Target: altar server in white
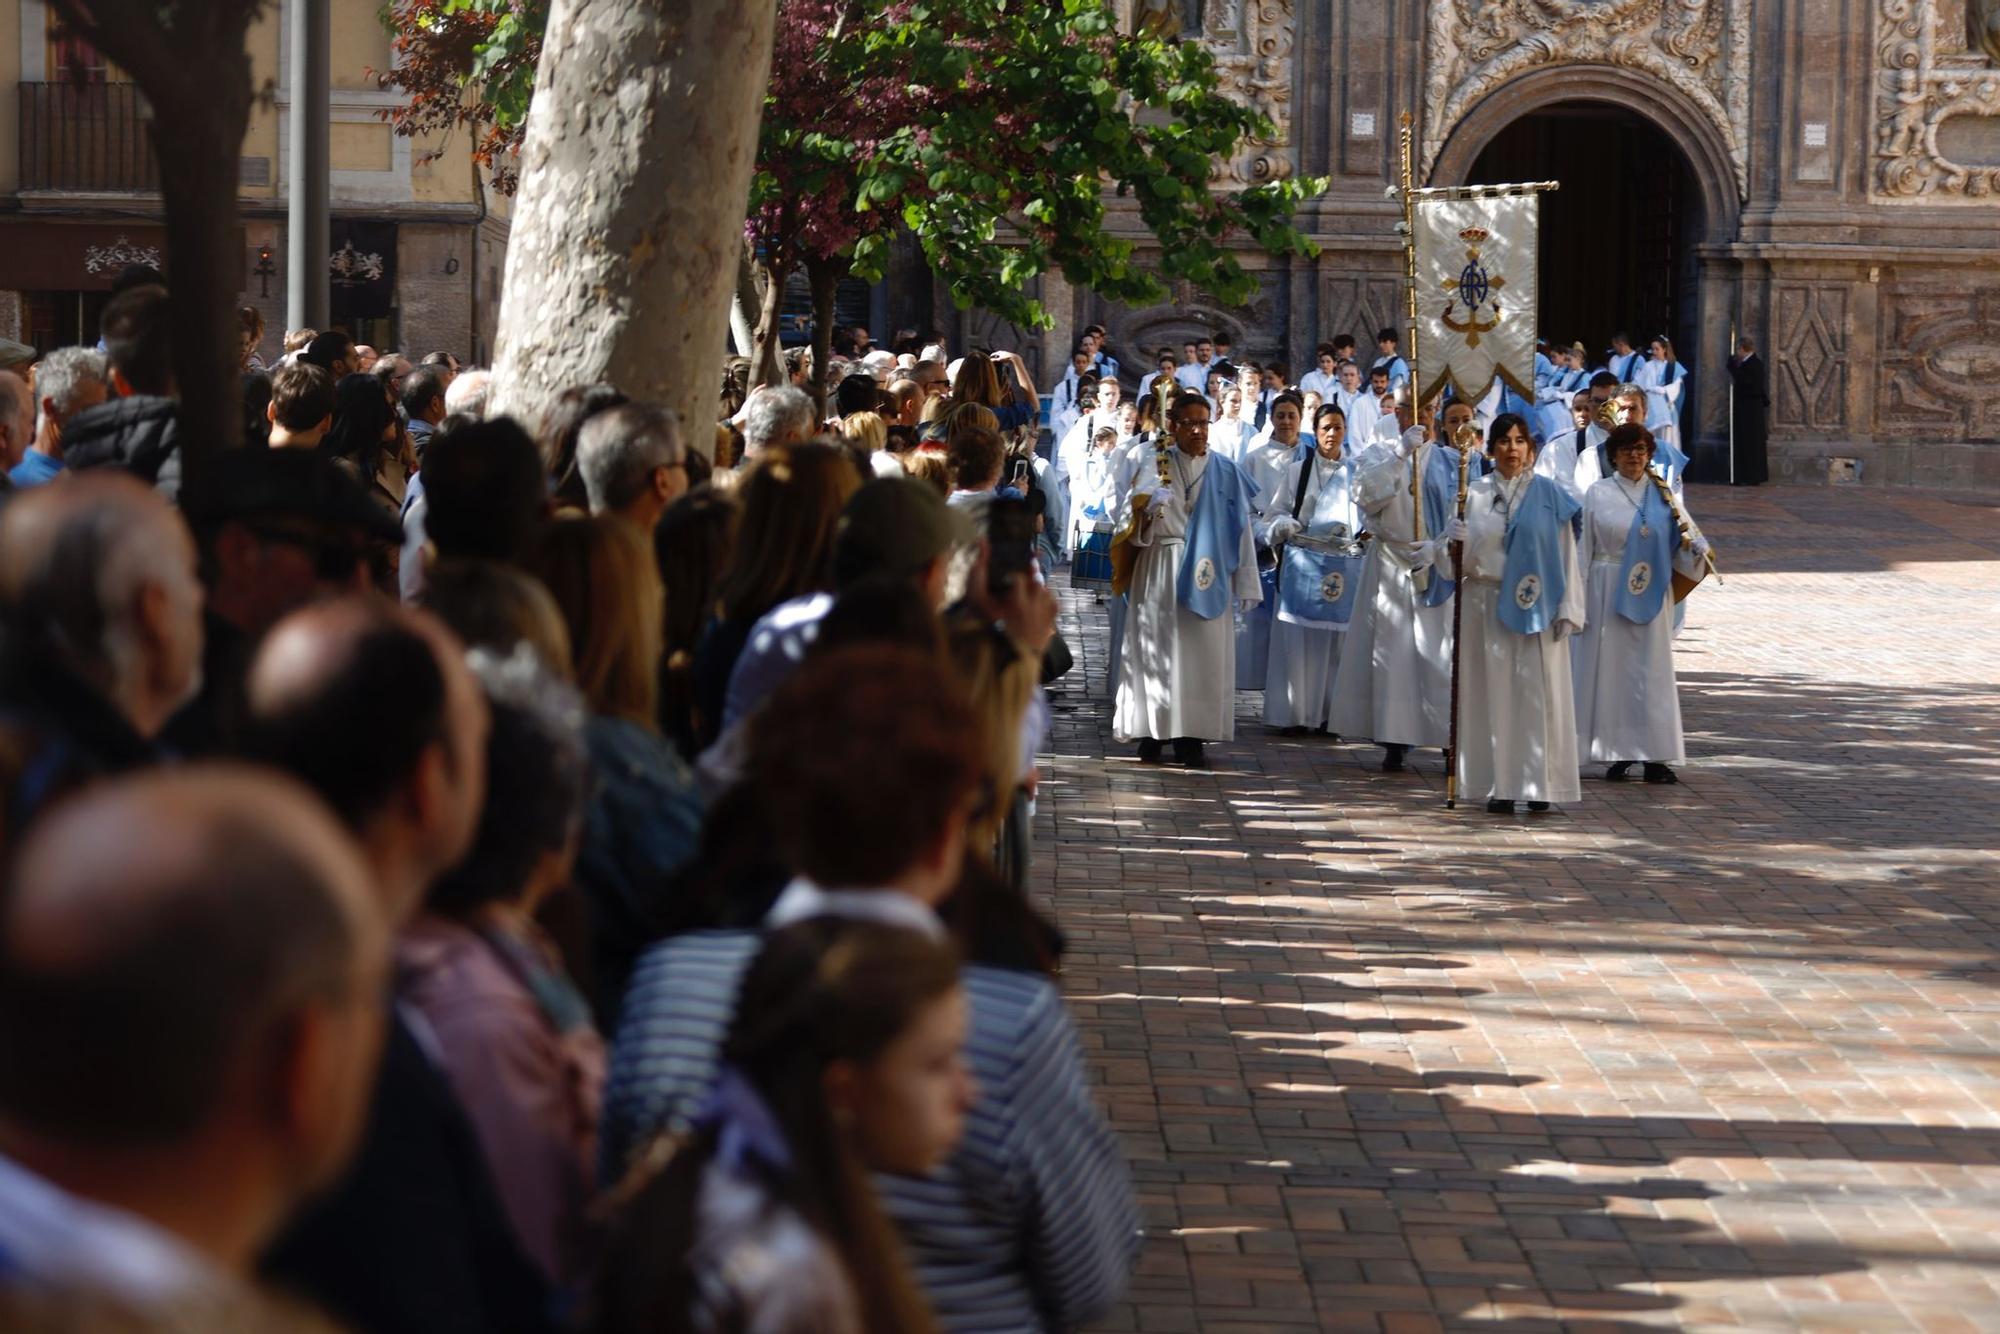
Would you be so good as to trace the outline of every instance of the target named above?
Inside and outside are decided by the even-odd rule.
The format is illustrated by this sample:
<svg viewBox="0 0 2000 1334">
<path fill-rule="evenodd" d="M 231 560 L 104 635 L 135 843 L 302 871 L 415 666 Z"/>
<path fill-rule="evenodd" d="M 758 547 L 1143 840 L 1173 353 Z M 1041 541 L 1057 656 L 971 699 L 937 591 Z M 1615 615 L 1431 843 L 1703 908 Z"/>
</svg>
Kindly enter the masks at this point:
<svg viewBox="0 0 2000 1334">
<path fill-rule="evenodd" d="M 1576 393 L 1570 401 L 1570 429 L 1549 437 L 1537 453 L 1534 468 L 1537 475 L 1546 476 L 1562 485 L 1581 501 L 1584 492 L 1577 482 L 1580 442 L 1587 446 L 1594 408 L 1590 394 L 1587 390 Z"/>
<path fill-rule="evenodd" d="M 1271 497 L 1282 488 L 1287 469 L 1310 451 L 1310 439 L 1302 434 L 1303 406 L 1299 393 L 1289 390 L 1279 393 L 1269 408 L 1269 423 L 1265 431 L 1253 439 L 1237 461 L 1250 484 L 1254 509 L 1261 514 L 1274 503 Z M 1262 690 L 1268 671 L 1268 652 L 1276 590 L 1276 570 L 1267 558 L 1261 560 L 1265 600 L 1237 615 L 1237 681 L 1239 689 Z"/>
<path fill-rule="evenodd" d="M 1079 416 L 1091 406 L 1090 394 L 1099 379 L 1092 367 L 1093 355 L 1088 346 L 1080 343 L 1072 352 L 1070 365 L 1062 379 L 1057 382 L 1051 394 L 1050 425 L 1053 438 L 1059 443 Z"/>
<path fill-rule="evenodd" d="M 1287 390 L 1278 394 L 1271 404 L 1267 428 L 1252 440 L 1241 460 L 1242 468 L 1250 479 L 1261 507 L 1265 493 L 1280 487 L 1286 468 L 1306 452 L 1302 431 L 1304 422 L 1302 397 L 1294 391 Z"/>
<path fill-rule="evenodd" d="M 1322 403 L 1330 401 L 1341 385 L 1337 372 L 1337 359 L 1333 346 L 1329 341 L 1319 344 L 1315 354 L 1315 366 L 1299 378 L 1298 388 L 1301 394 L 1316 393 L 1320 395 Z"/>
<path fill-rule="evenodd" d="M 1380 419 L 1379 399 L 1364 386 L 1361 368 L 1350 360 L 1340 364 L 1338 371 L 1339 385 L 1330 401 L 1341 408 L 1347 425 L 1346 438 L 1356 448 L 1369 446 L 1377 440 L 1377 424 Z M 1349 454 L 1355 453 L 1355 448 L 1349 448 Z"/>
<path fill-rule="evenodd" d="M 1289 465 L 1281 490 L 1268 501 L 1260 526 L 1277 560 L 1276 598 L 1265 681 L 1264 721 L 1295 736 L 1311 729 L 1328 732 L 1338 661 L 1358 595 L 1363 558 L 1359 540 L 1364 523 L 1355 497 L 1353 464 L 1344 454 L 1345 416 L 1337 405 L 1326 404 L 1316 413 L 1313 453 Z"/>
<path fill-rule="evenodd" d="M 1145 461 L 1126 506 L 1139 551 L 1128 595 L 1125 636 L 1114 711 L 1115 735 L 1138 741 L 1140 759 L 1153 763 L 1171 741 L 1177 760 L 1190 767 L 1206 767 L 1204 741 L 1234 738 L 1235 686 L 1232 610 L 1254 607 L 1263 597 L 1255 553 L 1251 485 L 1235 464 L 1208 451 L 1209 405 L 1197 395 L 1185 394 L 1173 404 L 1173 442 Z"/>
<path fill-rule="evenodd" d="M 1644 354 L 1637 351 L 1629 335 L 1621 331 L 1612 336 L 1610 353 L 1605 369 L 1623 383 L 1630 383 L 1634 381 L 1645 359 Z"/>
<path fill-rule="evenodd" d="M 1458 765 L 1462 793 L 1469 799 L 1485 799 L 1489 813 L 1513 813 L 1515 801 L 1527 801 L 1530 811 L 1547 811 L 1552 803 L 1580 800 L 1569 637 L 1585 625 L 1586 587 L 1579 568 L 1573 523 L 1580 504 L 1568 490 L 1533 471 L 1535 445 L 1524 418 L 1504 413 L 1492 424 L 1488 447 L 1496 471 L 1471 484 L 1464 523 Z"/>
<path fill-rule="evenodd" d="M 1572 428 L 1571 407 L 1577 394 L 1587 391 L 1591 376 L 1586 368 L 1587 352 L 1580 341 L 1562 352 L 1563 365 L 1556 367 L 1546 380 L 1537 387 L 1537 413 L 1545 441 L 1544 452 L 1554 439 Z"/>
<path fill-rule="evenodd" d="M 1610 449 L 1616 472 L 1595 484 L 1585 498 L 1580 560 L 1588 582 L 1587 627 L 1571 641 L 1577 732 L 1583 761 L 1607 764 L 1606 779 L 1623 781 L 1634 763 L 1642 764 L 1645 781 L 1662 785 L 1679 781 L 1672 766 L 1684 762 L 1684 741 L 1673 656 L 1672 571 L 1694 578 L 1708 548 L 1704 537 L 1685 545 L 1671 509 L 1647 471 L 1656 445 L 1646 427 L 1626 423 L 1611 432 Z"/>
<path fill-rule="evenodd" d="M 1686 370 L 1676 359 L 1670 340 L 1663 334 L 1649 343 L 1648 358 L 1639 369 L 1635 383 L 1645 391 L 1647 407 L 1644 423 L 1657 440 L 1678 449 L 1679 437 L 1678 425 L 1686 384 Z"/>
<path fill-rule="evenodd" d="M 1338 666 L 1330 730 L 1349 738 L 1369 738 L 1384 748 L 1383 771 L 1402 771 L 1411 746 L 1444 748 L 1449 732 L 1452 574 L 1443 536 L 1455 510 L 1460 455 L 1456 449 L 1427 439 L 1428 427 L 1412 424 L 1409 407 L 1397 406 L 1401 435 L 1356 461 L 1355 497 L 1374 539 L 1369 543 L 1357 605 Z M 1417 503 L 1413 505 L 1412 476 L 1419 479 Z M 1421 516 L 1422 536 L 1414 531 Z"/>
<path fill-rule="evenodd" d="M 1232 382 L 1220 391 L 1219 416 L 1211 423 L 1211 449 L 1241 465 L 1257 433 L 1246 410 L 1246 398 L 1240 386 Z"/>
</svg>

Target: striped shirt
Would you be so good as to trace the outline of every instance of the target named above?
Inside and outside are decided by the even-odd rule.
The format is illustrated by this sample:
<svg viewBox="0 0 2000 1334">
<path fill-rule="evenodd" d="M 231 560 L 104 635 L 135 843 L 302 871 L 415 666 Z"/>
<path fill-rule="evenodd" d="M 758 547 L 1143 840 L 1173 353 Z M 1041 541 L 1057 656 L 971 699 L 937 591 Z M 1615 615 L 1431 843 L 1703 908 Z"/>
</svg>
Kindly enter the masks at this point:
<svg viewBox="0 0 2000 1334">
<path fill-rule="evenodd" d="M 1140 1243 L 1136 1206 L 1121 1153 L 1085 1085 L 1076 1035 L 1056 989 L 1041 977 L 969 964 L 961 972 L 971 1011 L 966 1056 L 978 1088 L 961 1143 L 943 1168 L 928 1178 L 876 1177 L 885 1210 L 897 1225 L 942 1329 L 954 1331 L 1030 1331 L 1079 1325 L 1108 1309 L 1121 1295 Z M 684 1129 L 710 1090 L 741 982 L 761 942 L 755 931 L 697 932 L 658 943 L 642 958 L 628 991 L 607 1088 L 602 1142 L 608 1181 L 616 1181 L 634 1152 L 659 1133 Z"/>
</svg>

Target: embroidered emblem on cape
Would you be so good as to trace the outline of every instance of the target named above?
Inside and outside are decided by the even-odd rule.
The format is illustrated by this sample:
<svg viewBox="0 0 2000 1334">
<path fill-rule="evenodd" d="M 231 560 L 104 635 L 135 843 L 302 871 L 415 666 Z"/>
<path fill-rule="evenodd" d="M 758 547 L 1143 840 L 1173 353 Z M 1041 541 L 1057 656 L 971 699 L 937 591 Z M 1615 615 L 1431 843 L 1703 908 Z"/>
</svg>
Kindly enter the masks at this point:
<svg viewBox="0 0 2000 1334">
<path fill-rule="evenodd" d="M 1336 571 L 1325 574 L 1320 584 L 1320 593 L 1323 600 L 1328 603 L 1339 603 L 1345 591 L 1345 581 L 1343 573 Z"/>
<path fill-rule="evenodd" d="M 1652 583 L 1652 570 L 1649 562 L 1639 561 L 1633 565 L 1627 581 L 1627 591 L 1634 596 L 1642 595 Z"/>
<path fill-rule="evenodd" d="M 1539 600 L 1542 590 L 1541 580 L 1538 575 L 1532 573 L 1524 575 L 1517 583 L 1513 595 L 1517 606 L 1524 610 L 1532 609 Z"/>
<path fill-rule="evenodd" d="M 1216 574 L 1215 562 L 1210 558 L 1205 557 L 1200 559 L 1195 568 L 1194 577 L 1195 588 L 1204 592 L 1214 585 Z"/>
</svg>

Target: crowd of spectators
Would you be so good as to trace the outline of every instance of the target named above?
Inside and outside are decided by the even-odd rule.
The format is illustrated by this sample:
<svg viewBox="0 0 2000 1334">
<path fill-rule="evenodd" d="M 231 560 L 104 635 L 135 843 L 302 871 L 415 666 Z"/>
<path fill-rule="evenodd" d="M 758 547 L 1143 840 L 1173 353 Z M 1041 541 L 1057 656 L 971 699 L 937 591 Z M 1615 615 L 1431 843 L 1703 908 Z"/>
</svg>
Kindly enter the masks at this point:
<svg viewBox="0 0 2000 1334">
<path fill-rule="evenodd" d="M 243 319 L 244 445 L 184 470 L 162 286 L 139 274 L 105 308 L 102 347 L 52 349 L 21 376 L 0 371 L 0 862 L 0 1328 L 53 1330 L 880 1331 L 1068 1329 L 1106 1312 L 1122 1293 L 1140 1238 L 1123 1157 L 1087 1087 L 1076 1033 L 1054 981 L 1063 940 L 1026 897 L 1027 837 L 1057 646 L 1046 537 L 1002 520 L 1037 489 L 1035 386 L 1013 354 L 948 357 L 938 338 L 873 352 L 853 338 L 824 413 L 799 383 L 725 391 L 715 436 L 609 384 L 576 385 L 534 422 L 493 414 L 494 377 L 449 355 L 377 352 L 336 331 L 292 330 L 267 368 L 254 312 Z"/>
</svg>

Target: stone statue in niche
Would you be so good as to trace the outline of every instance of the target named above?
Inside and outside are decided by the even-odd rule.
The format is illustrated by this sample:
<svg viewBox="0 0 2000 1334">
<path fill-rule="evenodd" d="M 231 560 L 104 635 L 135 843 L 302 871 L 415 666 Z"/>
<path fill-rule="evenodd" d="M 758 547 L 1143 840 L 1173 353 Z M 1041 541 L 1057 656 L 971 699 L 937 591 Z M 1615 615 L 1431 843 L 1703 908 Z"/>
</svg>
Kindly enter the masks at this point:
<svg viewBox="0 0 2000 1334">
<path fill-rule="evenodd" d="M 1968 0 L 1967 9 L 1968 31 L 1968 49 L 1982 51 L 1991 60 L 2000 63 L 2000 0 Z"/>
<path fill-rule="evenodd" d="M 1184 31 L 1181 0 L 1140 0 L 1133 10 L 1132 31 L 1134 37 L 1173 41 L 1178 40 Z"/>
</svg>

